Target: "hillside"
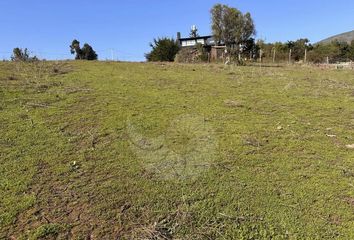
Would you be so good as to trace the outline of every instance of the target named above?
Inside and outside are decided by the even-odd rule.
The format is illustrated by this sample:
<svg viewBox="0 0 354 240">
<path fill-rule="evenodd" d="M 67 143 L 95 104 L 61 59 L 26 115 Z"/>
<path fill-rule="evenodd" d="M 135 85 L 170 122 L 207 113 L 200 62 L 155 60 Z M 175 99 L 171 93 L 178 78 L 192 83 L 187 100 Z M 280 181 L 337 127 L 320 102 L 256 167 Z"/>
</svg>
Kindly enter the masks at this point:
<svg viewBox="0 0 354 240">
<path fill-rule="evenodd" d="M 352 71 L 319 69 L 308 67 L 238 67 L 213 64 L 201 65 L 95 62 L 74 61 L 70 62 L 0 63 L 0 239 L 154 239 L 158 240 L 193 239 L 354 239 L 354 193 L 353 189 L 354 169 L 354 150 L 346 146 L 354 143 L 354 122 L 353 107 L 354 76 Z"/>
<path fill-rule="evenodd" d="M 354 30 L 352 31 L 336 35 L 323 40 L 317 43 L 321 43 L 325 44 L 330 43 L 337 40 L 343 42 L 347 42 L 349 45 L 354 39 Z"/>
</svg>

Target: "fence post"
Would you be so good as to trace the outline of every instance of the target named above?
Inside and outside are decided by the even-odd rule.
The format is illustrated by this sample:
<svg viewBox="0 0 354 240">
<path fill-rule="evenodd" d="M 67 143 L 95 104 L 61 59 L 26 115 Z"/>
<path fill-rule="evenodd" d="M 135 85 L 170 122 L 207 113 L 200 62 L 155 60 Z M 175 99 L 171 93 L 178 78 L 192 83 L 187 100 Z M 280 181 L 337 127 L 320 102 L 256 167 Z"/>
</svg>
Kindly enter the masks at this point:
<svg viewBox="0 0 354 240">
<path fill-rule="evenodd" d="M 260 50 L 260 61 L 262 64 L 262 56 L 263 52 L 261 48 Z"/>
<path fill-rule="evenodd" d="M 275 63 L 276 50 L 277 49 L 273 48 L 273 63 Z"/>
</svg>

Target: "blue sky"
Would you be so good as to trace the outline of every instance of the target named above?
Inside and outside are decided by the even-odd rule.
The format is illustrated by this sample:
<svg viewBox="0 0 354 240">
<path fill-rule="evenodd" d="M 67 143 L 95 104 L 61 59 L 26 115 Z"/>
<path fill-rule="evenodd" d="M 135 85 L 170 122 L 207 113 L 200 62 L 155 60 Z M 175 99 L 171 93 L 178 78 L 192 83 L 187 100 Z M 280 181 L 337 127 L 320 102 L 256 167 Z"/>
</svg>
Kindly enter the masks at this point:
<svg viewBox="0 0 354 240">
<path fill-rule="evenodd" d="M 0 0 L 0 58 L 9 58 L 14 47 L 26 47 L 42 58 L 51 59 L 61 59 L 74 58 L 70 55 L 68 46 L 75 37 L 82 43 L 86 42 L 92 45 L 99 55 L 100 60 L 110 58 L 113 51 L 114 59 L 130 61 L 144 61 L 144 53 L 149 52 L 149 43 L 156 37 L 162 36 L 175 37 L 178 30 L 183 36 L 187 36 L 191 25 L 196 24 L 201 35 L 210 35 L 210 17 L 209 10 L 216 3 L 223 3 L 238 8 L 243 12 L 250 11 L 255 21 L 257 32 L 257 38 L 262 38 L 268 42 L 294 40 L 305 37 L 314 42 L 338 33 L 354 30 L 354 0 L 348 0 L 218 0 L 180 0 L 176 1 L 170 0 L 75 0 Z"/>
</svg>

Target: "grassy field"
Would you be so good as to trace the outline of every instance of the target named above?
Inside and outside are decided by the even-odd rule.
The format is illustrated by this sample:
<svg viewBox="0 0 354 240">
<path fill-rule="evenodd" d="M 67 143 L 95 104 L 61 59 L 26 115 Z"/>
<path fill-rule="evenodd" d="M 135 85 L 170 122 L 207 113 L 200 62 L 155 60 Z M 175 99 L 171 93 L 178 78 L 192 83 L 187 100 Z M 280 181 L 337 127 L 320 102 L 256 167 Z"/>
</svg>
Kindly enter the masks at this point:
<svg viewBox="0 0 354 240">
<path fill-rule="evenodd" d="M 354 143 L 354 72 L 343 70 L 324 70 L 307 67 L 241 67 L 217 65 L 193 65 L 93 62 L 0 63 L 0 239 L 334 239 L 354 239 L 354 150 L 346 146 Z"/>
</svg>

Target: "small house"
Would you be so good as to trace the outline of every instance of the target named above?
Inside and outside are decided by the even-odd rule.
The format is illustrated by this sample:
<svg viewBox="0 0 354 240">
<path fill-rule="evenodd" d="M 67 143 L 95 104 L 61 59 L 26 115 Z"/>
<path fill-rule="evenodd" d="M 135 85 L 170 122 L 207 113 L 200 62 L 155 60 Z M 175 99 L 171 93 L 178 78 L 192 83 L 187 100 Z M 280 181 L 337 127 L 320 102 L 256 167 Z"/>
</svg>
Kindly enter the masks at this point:
<svg viewBox="0 0 354 240">
<path fill-rule="evenodd" d="M 225 52 L 226 48 L 223 44 L 220 45 L 216 44 L 215 40 L 214 40 L 213 36 L 207 35 L 209 36 L 199 36 L 195 37 L 181 38 L 181 35 L 178 31 L 177 36 L 177 42 L 182 49 L 185 48 L 196 48 L 198 44 L 201 44 L 208 54 L 209 58 L 208 56 L 209 61 L 212 61 L 223 60 L 225 56 Z"/>
</svg>

